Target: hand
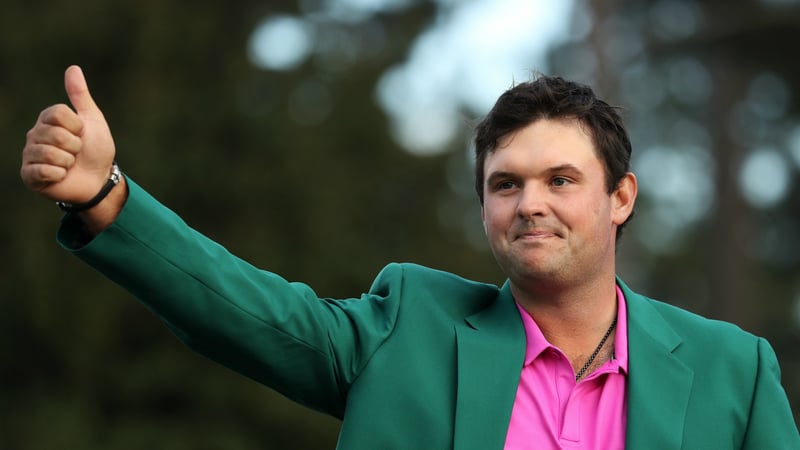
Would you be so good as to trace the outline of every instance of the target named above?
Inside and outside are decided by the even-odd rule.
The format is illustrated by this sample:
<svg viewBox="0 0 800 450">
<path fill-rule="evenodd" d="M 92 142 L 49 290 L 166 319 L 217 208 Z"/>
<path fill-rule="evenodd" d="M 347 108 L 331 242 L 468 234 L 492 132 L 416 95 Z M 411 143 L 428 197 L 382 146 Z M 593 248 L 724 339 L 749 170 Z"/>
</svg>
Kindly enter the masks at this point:
<svg viewBox="0 0 800 450">
<path fill-rule="evenodd" d="M 27 141 L 22 153 L 21 177 L 25 185 L 49 199 L 69 203 L 84 203 L 94 197 L 100 190 L 108 178 L 115 155 L 114 142 L 106 120 L 90 95 L 84 75 L 78 66 L 70 66 L 65 73 L 65 89 L 74 110 L 63 104 L 54 105 L 42 111 L 35 125 L 27 134 Z"/>
</svg>

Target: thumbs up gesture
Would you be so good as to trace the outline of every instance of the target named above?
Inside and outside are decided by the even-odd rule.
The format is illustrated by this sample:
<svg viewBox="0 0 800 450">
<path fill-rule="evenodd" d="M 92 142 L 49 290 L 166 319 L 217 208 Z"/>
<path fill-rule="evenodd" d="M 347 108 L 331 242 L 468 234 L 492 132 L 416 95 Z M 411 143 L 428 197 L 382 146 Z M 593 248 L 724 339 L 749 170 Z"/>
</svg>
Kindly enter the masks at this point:
<svg viewBox="0 0 800 450">
<path fill-rule="evenodd" d="M 78 66 L 70 66 L 65 73 L 65 87 L 72 108 L 64 104 L 55 105 L 43 110 L 34 126 L 27 134 L 27 139 L 22 154 L 21 178 L 26 186 L 51 200 L 74 204 L 86 203 L 99 192 L 108 179 L 115 156 L 115 148 L 112 136 L 104 116 L 91 97 L 84 75 Z"/>
</svg>

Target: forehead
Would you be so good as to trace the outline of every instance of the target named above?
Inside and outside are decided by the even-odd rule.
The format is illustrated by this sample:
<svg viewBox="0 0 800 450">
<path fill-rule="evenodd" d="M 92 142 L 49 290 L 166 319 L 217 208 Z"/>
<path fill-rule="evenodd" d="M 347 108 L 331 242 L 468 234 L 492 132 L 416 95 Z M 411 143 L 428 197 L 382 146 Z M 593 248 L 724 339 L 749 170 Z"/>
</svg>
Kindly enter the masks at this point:
<svg viewBox="0 0 800 450">
<path fill-rule="evenodd" d="M 486 156 L 485 173 L 489 174 L 496 170 L 509 170 L 517 166 L 519 170 L 549 169 L 556 166 L 571 165 L 585 171 L 598 170 L 603 171 L 603 166 L 591 136 L 579 121 L 572 119 L 539 119 L 516 131 L 501 137 L 495 150 Z"/>
</svg>

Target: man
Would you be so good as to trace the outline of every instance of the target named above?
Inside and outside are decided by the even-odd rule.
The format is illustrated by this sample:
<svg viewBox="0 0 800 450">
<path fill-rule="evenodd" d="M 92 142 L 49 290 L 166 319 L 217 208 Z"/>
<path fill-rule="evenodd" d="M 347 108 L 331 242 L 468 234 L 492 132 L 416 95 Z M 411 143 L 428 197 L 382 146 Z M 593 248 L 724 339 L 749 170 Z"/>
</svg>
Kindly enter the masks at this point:
<svg viewBox="0 0 800 450">
<path fill-rule="evenodd" d="M 503 94 L 476 131 L 476 181 L 487 238 L 509 281 L 500 288 L 411 264 L 390 264 L 379 274 L 369 291 L 358 298 L 340 300 L 320 299 L 309 287 L 254 268 L 192 229 L 113 166 L 115 146 L 102 114 L 94 103 L 80 69 L 71 66 L 64 79 L 73 110 L 62 104 L 45 109 L 28 134 L 20 173 L 25 184 L 68 211 L 57 236 L 62 245 L 137 296 L 189 347 L 302 403 L 342 419 L 339 449 L 621 449 L 800 449 L 800 439 L 782 386 L 776 358 L 768 343 L 729 324 L 708 320 L 632 292 L 615 274 L 615 248 L 621 229 L 632 213 L 637 191 L 636 177 L 629 171 L 630 143 L 618 113 L 585 86 L 548 76 L 513 87 Z"/>
</svg>

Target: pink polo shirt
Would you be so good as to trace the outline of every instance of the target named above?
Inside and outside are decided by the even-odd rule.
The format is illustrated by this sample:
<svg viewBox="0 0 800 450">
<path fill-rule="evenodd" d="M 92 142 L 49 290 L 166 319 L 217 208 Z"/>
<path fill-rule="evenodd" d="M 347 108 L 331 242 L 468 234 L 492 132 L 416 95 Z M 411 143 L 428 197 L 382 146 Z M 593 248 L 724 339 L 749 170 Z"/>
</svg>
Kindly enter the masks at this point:
<svg viewBox="0 0 800 450">
<path fill-rule="evenodd" d="M 621 290 L 617 286 L 618 308 L 618 318 L 615 333 L 614 359 L 608 361 L 598 369 L 576 383 L 574 370 L 563 352 L 547 342 L 536 323 L 523 308 L 517 305 L 523 321 L 527 340 L 526 354 L 505 443 L 505 450 L 540 449 L 598 449 L 607 450 L 624 449 L 627 413 L 626 382 L 628 365 L 626 304 Z"/>
</svg>

